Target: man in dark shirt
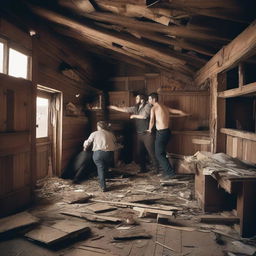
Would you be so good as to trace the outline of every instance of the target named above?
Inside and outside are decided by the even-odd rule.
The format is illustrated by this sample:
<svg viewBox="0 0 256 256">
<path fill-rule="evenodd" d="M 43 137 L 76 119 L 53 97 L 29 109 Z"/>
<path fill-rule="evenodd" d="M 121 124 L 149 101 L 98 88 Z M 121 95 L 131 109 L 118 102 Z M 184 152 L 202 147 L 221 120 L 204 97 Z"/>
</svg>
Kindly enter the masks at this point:
<svg viewBox="0 0 256 256">
<path fill-rule="evenodd" d="M 145 95 L 139 93 L 136 97 L 136 105 L 131 107 L 118 107 L 110 105 L 109 108 L 110 109 L 131 114 L 130 118 L 135 119 L 135 123 L 137 135 L 138 145 L 139 160 L 140 168 L 140 172 L 146 172 L 146 158 L 145 149 L 146 149 L 149 155 L 151 160 L 154 167 L 154 171 L 158 173 L 158 162 L 155 155 L 154 144 L 154 139 L 153 135 L 147 132 L 147 128 L 148 130 L 150 116 L 151 106 L 150 104 L 146 103 L 146 99 Z"/>
</svg>

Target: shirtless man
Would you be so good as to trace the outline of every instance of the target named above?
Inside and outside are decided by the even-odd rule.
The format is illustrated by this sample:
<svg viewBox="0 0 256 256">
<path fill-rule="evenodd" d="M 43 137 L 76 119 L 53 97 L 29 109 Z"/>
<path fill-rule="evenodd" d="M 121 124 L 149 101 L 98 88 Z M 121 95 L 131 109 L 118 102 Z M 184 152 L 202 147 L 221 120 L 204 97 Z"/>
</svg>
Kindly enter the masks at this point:
<svg viewBox="0 0 256 256">
<path fill-rule="evenodd" d="M 170 136 L 169 123 L 170 118 L 170 114 L 174 114 L 180 116 L 186 116 L 187 114 L 181 110 L 170 108 L 158 102 L 158 93 L 151 93 L 148 98 L 148 102 L 154 106 L 151 109 L 150 120 L 148 132 L 152 133 L 151 132 L 155 123 L 156 127 L 155 152 L 156 156 L 161 167 L 163 168 L 164 172 L 163 179 L 169 179 L 175 175 L 174 171 L 168 160 L 166 156 L 166 148 L 168 144 Z"/>
</svg>

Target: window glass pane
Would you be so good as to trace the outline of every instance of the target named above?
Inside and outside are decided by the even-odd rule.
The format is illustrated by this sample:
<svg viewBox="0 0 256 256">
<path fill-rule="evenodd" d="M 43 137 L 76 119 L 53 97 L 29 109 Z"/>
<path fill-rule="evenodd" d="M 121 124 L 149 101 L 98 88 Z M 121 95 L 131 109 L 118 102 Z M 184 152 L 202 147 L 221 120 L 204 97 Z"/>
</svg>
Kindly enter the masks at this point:
<svg viewBox="0 0 256 256">
<path fill-rule="evenodd" d="M 15 77 L 27 78 L 28 60 L 28 56 L 25 55 L 11 48 L 9 50 L 9 69 L 8 74 Z"/>
<path fill-rule="evenodd" d="M 49 110 L 48 112 L 49 106 L 49 100 L 45 98 L 43 98 L 37 97 L 37 115 L 36 117 L 37 121 L 36 134 L 36 138 L 48 137 L 48 116 Z"/>
<path fill-rule="evenodd" d="M 4 54 L 4 44 L 0 42 L 0 72 L 3 73 L 3 68 Z"/>
</svg>

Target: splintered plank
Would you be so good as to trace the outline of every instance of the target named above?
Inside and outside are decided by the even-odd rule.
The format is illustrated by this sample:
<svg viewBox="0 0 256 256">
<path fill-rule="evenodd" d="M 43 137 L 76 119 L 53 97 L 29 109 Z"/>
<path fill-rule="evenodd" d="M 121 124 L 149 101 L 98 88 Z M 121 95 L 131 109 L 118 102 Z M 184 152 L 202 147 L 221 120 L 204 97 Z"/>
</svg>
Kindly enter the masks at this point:
<svg viewBox="0 0 256 256">
<path fill-rule="evenodd" d="M 94 202 L 107 203 L 113 205 L 119 206 L 134 207 L 139 207 L 144 208 L 155 209 L 167 211 L 176 210 L 183 210 L 183 208 L 171 206 L 167 206 L 163 205 L 159 206 L 149 205 L 136 203 L 124 202 L 119 202 L 109 201 L 99 200 L 91 199 L 90 201 Z"/>
<path fill-rule="evenodd" d="M 119 223 L 123 220 L 120 218 L 110 216 L 100 215 L 99 215 L 84 213 L 76 212 L 72 211 L 64 211 L 66 212 L 61 212 L 61 214 L 65 215 L 79 218 L 89 220 L 87 221 L 98 222 L 106 222 Z"/>
<path fill-rule="evenodd" d="M 99 213 L 109 211 L 116 210 L 117 208 L 113 206 L 110 206 L 106 204 L 102 203 L 95 203 L 97 204 L 93 204 L 86 207 L 88 209 L 96 213 Z"/>
<path fill-rule="evenodd" d="M 39 222 L 39 219 L 35 217 L 27 212 L 22 212 L 11 216 L 0 219 L 0 234 L 22 228 Z"/>
<path fill-rule="evenodd" d="M 89 231 L 90 230 L 87 224 L 79 221 L 61 220 L 63 221 L 59 221 L 54 224 L 50 226 L 42 225 L 35 229 L 25 234 L 25 237 L 45 244 L 50 245 L 57 243 L 64 240 L 68 238 L 73 238 L 76 236 L 81 235 L 81 234 Z"/>
<path fill-rule="evenodd" d="M 156 218 L 158 214 L 161 214 L 167 216 L 173 216 L 173 212 L 171 211 L 167 211 L 154 209 L 137 207 L 133 207 L 133 210 L 138 211 L 140 213 L 139 217 L 142 217 L 148 213 L 152 214 L 150 215 L 155 215 Z"/>
</svg>

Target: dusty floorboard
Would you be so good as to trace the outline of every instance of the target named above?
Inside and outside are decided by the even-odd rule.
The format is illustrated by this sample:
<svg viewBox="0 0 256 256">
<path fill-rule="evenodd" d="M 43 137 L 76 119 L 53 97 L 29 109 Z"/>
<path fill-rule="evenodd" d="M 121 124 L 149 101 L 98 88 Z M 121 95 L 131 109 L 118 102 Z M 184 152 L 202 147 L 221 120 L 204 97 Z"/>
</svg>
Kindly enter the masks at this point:
<svg viewBox="0 0 256 256">
<path fill-rule="evenodd" d="M 39 219 L 44 225 L 53 225 L 60 220 L 82 221 L 91 229 L 91 233 L 85 237 L 79 237 L 74 241 L 67 241 L 57 248 L 50 248 L 28 240 L 20 233 L 13 238 L 0 242 L 0 256 L 23 256 L 27 255 L 48 256 L 56 255 L 69 256 L 98 256 L 102 255 L 109 256 L 151 256 L 188 255 L 203 256 L 208 255 L 212 256 L 231 255 L 252 255 L 256 251 L 255 240 L 242 240 L 232 226 L 199 223 L 199 217 L 202 213 L 194 198 L 194 184 L 193 177 L 181 177 L 179 181 L 186 179 L 186 182 L 175 182 L 166 186 L 160 185 L 159 177 L 151 173 L 141 174 L 136 174 L 137 165 L 126 165 L 122 170 L 115 170 L 110 173 L 112 177 L 107 182 L 109 192 L 99 192 L 97 178 L 86 181 L 78 185 L 74 185 L 69 181 L 56 178 L 44 179 L 38 184 L 36 205 L 27 211 Z M 165 208 L 169 206 L 177 206 L 179 210 L 175 211 L 176 216 L 166 216 L 167 223 L 163 225 L 157 223 L 156 214 L 148 213 L 142 218 L 138 217 L 139 213 L 130 206 L 120 205 L 104 205 L 87 200 L 83 203 L 70 204 L 73 198 L 78 199 L 91 194 L 92 200 L 101 200 L 115 202 L 134 202 L 154 207 Z M 64 211 L 82 213 L 88 216 L 94 214 L 113 217 L 121 219 L 121 224 L 98 221 L 92 221 L 60 214 Z M 141 232 L 142 229 L 145 234 L 150 234 L 151 239 L 113 240 L 117 233 L 124 236 Z M 221 232 L 229 236 L 216 236 L 216 232 Z M 176 225 L 176 230 L 171 226 Z M 94 209 L 101 211 L 96 213 Z"/>
</svg>

